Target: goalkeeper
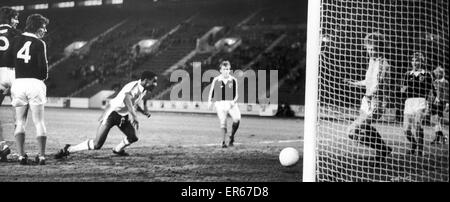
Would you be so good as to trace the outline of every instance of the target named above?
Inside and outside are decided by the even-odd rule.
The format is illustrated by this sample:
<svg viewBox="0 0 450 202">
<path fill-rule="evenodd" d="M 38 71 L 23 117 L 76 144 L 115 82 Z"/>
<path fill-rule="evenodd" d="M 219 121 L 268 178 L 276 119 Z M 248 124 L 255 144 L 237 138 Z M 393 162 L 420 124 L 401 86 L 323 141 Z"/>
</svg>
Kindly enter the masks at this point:
<svg viewBox="0 0 450 202">
<path fill-rule="evenodd" d="M 371 33 L 366 36 L 364 40 L 364 45 L 369 56 L 369 62 L 367 71 L 365 75 L 365 79 L 360 81 L 345 80 L 346 83 L 356 86 L 364 86 L 366 91 L 364 97 L 362 98 L 359 117 L 348 127 L 347 132 L 350 138 L 359 142 L 376 150 L 376 161 L 384 161 L 387 155 L 391 154 L 392 149 L 385 142 L 377 131 L 375 127 L 372 126 L 372 123 L 381 117 L 384 111 L 386 105 L 387 97 L 385 96 L 388 85 L 388 79 L 390 68 L 386 58 L 383 56 L 382 51 L 384 47 L 384 37 L 378 33 Z"/>
</svg>

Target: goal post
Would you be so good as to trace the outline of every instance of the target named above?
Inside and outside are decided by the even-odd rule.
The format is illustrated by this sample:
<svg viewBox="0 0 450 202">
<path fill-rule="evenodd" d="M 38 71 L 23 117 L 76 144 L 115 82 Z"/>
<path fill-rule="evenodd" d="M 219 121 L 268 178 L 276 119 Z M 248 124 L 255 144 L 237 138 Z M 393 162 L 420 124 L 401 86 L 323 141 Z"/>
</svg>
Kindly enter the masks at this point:
<svg viewBox="0 0 450 202">
<path fill-rule="evenodd" d="M 321 1 L 317 0 L 309 0 L 308 3 L 307 42 L 307 52 L 306 75 L 305 98 L 305 117 L 304 126 L 303 169 L 303 182 L 314 182 L 316 174 L 315 175 L 316 167 L 315 161 L 316 155 L 316 139 L 317 119 L 318 87 L 319 65 L 320 43 L 320 5 Z"/>
<path fill-rule="evenodd" d="M 345 181 L 449 181 L 449 144 L 447 140 L 449 134 L 448 87 L 450 60 L 448 56 L 450 51 L 449 32 L 449 2 L 441 0 L 308 0 L 307 53 L 303 158 L 303 182 Z M 428 83 L 427 74 L 431 79 Z"/>
</svg>

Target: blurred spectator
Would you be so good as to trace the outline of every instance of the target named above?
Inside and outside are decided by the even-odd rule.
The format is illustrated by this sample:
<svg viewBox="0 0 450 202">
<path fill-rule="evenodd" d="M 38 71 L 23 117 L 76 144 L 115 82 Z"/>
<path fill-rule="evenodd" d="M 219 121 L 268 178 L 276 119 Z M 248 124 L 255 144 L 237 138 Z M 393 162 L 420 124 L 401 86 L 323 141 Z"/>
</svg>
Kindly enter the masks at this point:
<svg viewBox="0 0 450 202">
<path fill-rule="evenodd" d="M 278 117 L 293 117 L 295 116 L 295 112 L 291 109 L 290 105 L 285 103 L 283 103 L 279 105 L 278 108 L 277 112 L 275 116 Z"/>
</svg>

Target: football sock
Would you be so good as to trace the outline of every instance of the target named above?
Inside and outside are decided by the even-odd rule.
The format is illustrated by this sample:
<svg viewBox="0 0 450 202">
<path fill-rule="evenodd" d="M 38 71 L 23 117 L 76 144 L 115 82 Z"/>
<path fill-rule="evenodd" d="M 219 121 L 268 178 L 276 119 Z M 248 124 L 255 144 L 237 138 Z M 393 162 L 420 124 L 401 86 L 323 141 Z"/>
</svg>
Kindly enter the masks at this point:
<svg viewBox="0 0 450 202">
<path fill-rule="evenodd" d="M 436 131 L 435 134 L 435 138 L 432 143 L 436 143 L 441 141 L 442 139 L 443 141 L 443 135 L 442 131 Z"/>
<path fill-rule="evenodd" d="M 443 141 L 444 140 L 444 136 L 442 131 L 437 131 L 436 134 L 438 138 L 439 136 L 439 141 L 442 140 Z"/>
<path fill-rule="evenodd" d="M 124 138 L 114 149 L 114 151 L 119 152 L 123 150 L 125 148 L 130 145 L 130 144 L 126 138 Z"/>
<path fill-rule="evenodd" d="M 221 128 L 222 133 L 223 137 L 223 141 L 226 141 L 227 128 Z"/>
<path fill-rule="evenodd" d="M 2 93 L 4 93 L 3 90 L 0 90 L 0 107 L 1 105 L 2 104 L 5 97 L 7 97 Z"/>
<path fill-rule="evenodd" d="M 2 124 L 0 120 L 0 145 L 2 141 L 3 142 L 4 142 L 3 133 Z"/>
<path fill-rule="evenodd" d="M 24 148 L 25 138 L 25 133 L 23 132 L 18 132 L 20 133 L 16 133 L 15 136 L 16 141 L 17 145 L 17 149 L 19 153 L 20 156 L 24 156 L 25 154 Z"/>
<path fill-rule="evenodd" d="M 416 149 L 417 145 L 417 143 L 414 137 L 413 136 L 412 132 L 409 130 L 408 131 L 407 129 L 406 134 L 408 141 L 412 143 L 412 149 Z"/>
<path fill-rule="evenodd" d="M 416 131 L 418 139 L 418 149 L 419 155 L 421 155 L 423 151 L 424 147 L 424 133 L 423 128 L 419 128 L 417 129 L 416 130 Z"/>
<path fill-rule="evenodd" d="M 45 156 L 45 150 L 47 137 L 45 136 L 39 136 L 35 139 L 37 139 L 39 151 L 39 156 Z"/>
<path fill-rule="evenodd" d="M 238 122 L 233 122 L 232 127 L 231 137 L 234 137 L 235 133 L 236 133 L 238 128 L 239 128 L 240 121 L 236 121 Z"/>
<path fill-rule="evenodd" d="M 70 153 L 81 151 L 87 150 L 91 150 L 94 149 L 94 143 L 92 139 L 88 139 L 90 140 L 87 140 L 83 142 L 76 145 L 72 146 L 69 147 L 68 150 Z"/>
</svg>

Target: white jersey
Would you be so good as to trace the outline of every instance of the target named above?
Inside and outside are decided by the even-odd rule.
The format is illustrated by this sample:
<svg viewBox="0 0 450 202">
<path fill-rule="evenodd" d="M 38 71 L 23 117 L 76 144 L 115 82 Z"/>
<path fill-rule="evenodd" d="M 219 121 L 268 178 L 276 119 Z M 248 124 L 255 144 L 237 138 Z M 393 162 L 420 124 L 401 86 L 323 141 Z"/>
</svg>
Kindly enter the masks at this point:
<svg viewBox="0 0 450 202">
<path fill-rule="evenodd" d="M 110 101 L 110 106 L 109 108 L 111 112 L 114 111 L 123 116 L 125 116 L 129 113 L 126 105 L 125 104 L 125 98 L 126 94 L 130 94 L 131 96 L 131 102 L 133 107 L 136 107 L 145 95 L 146 91 L 142 85 L 140 80 L 136 80 L 138 81 L 133 81 L 125 85 L 121 90 L 116 97 L 111 100 Z"/>
<path fill-rule="evenodd" d="M 371 96 L 375 94 L 379 89 L 379 87 L 380 83 L 385 81 L 383 81 L 387 75 L 386 74 L 389 68 L 389 64 L 387 63 L 386 59 L 382 58 L 370 58 L 369 65 L 367 71 L 365 75 L 365 79 L 356 83 L 363 85 L 365 86 L 366 90 L 365 96 Z"/>
</svg>

